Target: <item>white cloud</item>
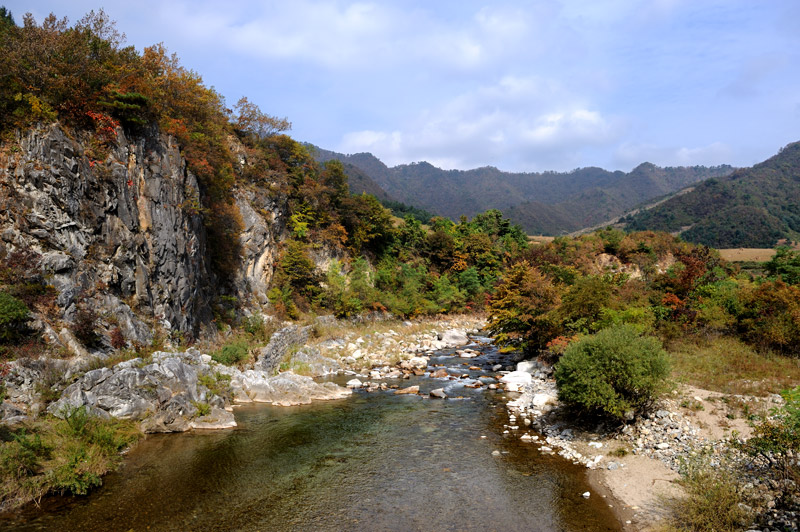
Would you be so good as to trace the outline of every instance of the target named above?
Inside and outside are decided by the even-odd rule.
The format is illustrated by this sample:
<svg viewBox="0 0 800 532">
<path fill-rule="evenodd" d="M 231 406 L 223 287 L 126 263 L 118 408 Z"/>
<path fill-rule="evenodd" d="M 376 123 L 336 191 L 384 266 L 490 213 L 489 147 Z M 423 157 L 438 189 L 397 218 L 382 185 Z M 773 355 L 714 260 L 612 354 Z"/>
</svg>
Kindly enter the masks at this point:
<svg viewBox="0 0 800 532">
<path fill-rule="evenodd" d="M 509 169 L 527 170 L 540 169 L 572 169 L 581 150 L 587 146 L 603 146 L 615 141 L 625 128 L 623 122 L 615 117 L 608 117 L 587 105 L 555 81 L 538 78 L 522 78 L 506 76 L 493 85 L 462 94 L 436 108 L 420 112 L 398 130 L 387 132 L 368 130 L 352 132 L 344 135 L 338 148 L 344 152 L 370 151 L 389 164 L 422 160 L 446 162 L 448 168 L 465 168 L 490 164 Z"/>
<path fill-rule="evenodd" d="M 666 147 L 649 144 L 626 142 L 617 147 L 615 158 L 622 167 L 632 167 L 644 162 L 649 162 L 663 166 L 682 166 L 730 164 L 733 159 L 733 152 L 727 144 L 720 142 L 715 142 L 705 146 L 697 147 Z"/>
</svg>

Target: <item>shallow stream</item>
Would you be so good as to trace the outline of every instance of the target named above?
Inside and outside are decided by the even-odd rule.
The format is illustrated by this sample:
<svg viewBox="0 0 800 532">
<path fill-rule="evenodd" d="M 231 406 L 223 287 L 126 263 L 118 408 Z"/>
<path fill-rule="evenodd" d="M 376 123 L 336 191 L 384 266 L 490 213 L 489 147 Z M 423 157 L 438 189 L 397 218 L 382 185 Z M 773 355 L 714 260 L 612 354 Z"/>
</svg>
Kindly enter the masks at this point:
<svg viewBox="0 0 800 532">
<path fill-rule="evenodd" d="M 596 495 L 585 500 L 580 494 L 590 489 L 585 481 L 585 470 L 552 456 L 544 456 L 515 437 L 503 437 L 503 423 L 507 422 L 502 392 L 465 388 L 455 381 L 418 377 L 398 382 L 402 386 L 419 385 L 422 391 L 444 387 L 450 399 L 441 400 L 382 392 L 356 392 L 352 398 L 297 407 L 248 406 L 236 408 L 237 430 L 149 436 L 128 455 L 122 468 L 104 478 L 104 486 L 85 498 L 52 497 L 15 516 L 0 518 L 0 529 L 78 531 L 379 531 L 494 531 L 595 531 L 620 530 L 605 500 Z M 486 372 L 468 371 L 467 366 L 491 367 L 500 355 L 491 347 L 483 347 L 484 355 L 467 360 L 442 355 L 430 361 L 476 377 Z"/>
</svg>

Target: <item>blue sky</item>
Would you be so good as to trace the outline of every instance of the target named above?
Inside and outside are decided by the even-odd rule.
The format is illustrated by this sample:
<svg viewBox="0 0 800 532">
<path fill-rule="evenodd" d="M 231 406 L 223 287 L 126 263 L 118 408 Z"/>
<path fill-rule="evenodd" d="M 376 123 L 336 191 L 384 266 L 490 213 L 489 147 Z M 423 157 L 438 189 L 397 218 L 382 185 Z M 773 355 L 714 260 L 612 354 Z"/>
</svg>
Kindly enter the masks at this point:
<svg viewBox="0 0 800 532">
<path fill-rule="evenodd" d="M 137 50 L 160 41 L 232 104 L 244 95 L 271 114 L 290 118 L 293 138 L 347 153 L 370 151 L 390 165 L 425 160 L 442 167 L 463 169 L 489 165 L 516 171 L 565 170 L 586 166 L 628 170 L 645 160 L 665 166 L 726 163 L 746 167 L 769 157 L 789 142 L 800 140 L 800 8 L 798 0 L 555 0 L 502 2 L 393 0 L 353 2 L 329 0 L 254 1 L 146 0 L 120 2 L 0 0 L 20 22 L 26 11 L 40 21 L 51 12 L 74 21 L 92 9 L 104 8 Z"/>
</svg>

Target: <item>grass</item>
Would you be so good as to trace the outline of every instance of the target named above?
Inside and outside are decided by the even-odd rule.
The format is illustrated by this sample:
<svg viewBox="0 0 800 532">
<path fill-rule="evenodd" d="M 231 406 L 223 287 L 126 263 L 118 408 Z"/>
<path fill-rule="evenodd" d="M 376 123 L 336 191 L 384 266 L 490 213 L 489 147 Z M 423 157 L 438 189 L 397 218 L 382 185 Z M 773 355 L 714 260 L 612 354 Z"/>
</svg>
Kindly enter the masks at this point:
<svg viewBox="0 0 800 532">
<path fill-rule="evenodd" d="M 64 419 L 48 417 L 14 430 L 4 427 L 0 431 L 0 504 L 7 509 L 15 508 L 30 502 L 36 502 L 47 493 L 82 495 L 102 483 L 101 476 L 116 467 L 120 459 L 119 452 L 136 441 L 141 434 L 134 422 L 121 420 L 105 420 L 91 416 L 83 407 L 65 413 Z"/>
<path fill-rule="evenodd" d="M 84 371 L 87 372 L 98 369 L 105 368 L 112 368 L 118 364 L 135 358 L 142 357 L 144 354 L 133 349 L 122 349 L 113 352 L 107 357 L 95 357 L 88 363 Z"/>
<path fill-rule="evenodd" d="M 751 347 L 735 338 L 719 337 L 709 340 L 686 338 L 673 341 L 667 349 L 672 362 L 673 376 L 678 381 L 708 390 L 731 394 L 742 394 L 762 396 L 771 393 L 776 393 L 795 386 L 800 383 L 800 359 L 783 356 L 771 353 L 758 353 Z"/>
<path fill-rule="evenodd" d="M 663 501 L 669 512 L 668 523 L 664 531 L 707 532 L 732 532 L 742 530 L 749 524 L 753 516 L 748 504 L 752 504 L 735 475 L 726 466 L 712 465 L 707 457 L 699 456 L 691 459 L 683 464 L 680 483 L 685 492 L 684 496 Z"/>
<path fill-rule="evenodd" d="M 727 261 L 734 262 L 768 262 L 775 254 L 777 250 L 770 248 L 731 248 L 729 249 L 719 249 L 720 257 Z"/>
</svg>

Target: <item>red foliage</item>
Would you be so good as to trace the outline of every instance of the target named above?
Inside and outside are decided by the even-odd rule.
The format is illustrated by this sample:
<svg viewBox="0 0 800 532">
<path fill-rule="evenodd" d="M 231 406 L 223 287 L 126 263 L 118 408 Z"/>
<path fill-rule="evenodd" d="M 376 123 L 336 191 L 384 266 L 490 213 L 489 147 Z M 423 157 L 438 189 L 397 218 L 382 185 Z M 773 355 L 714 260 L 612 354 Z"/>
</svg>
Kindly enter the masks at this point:
<svg viewBox="0 0 800 532">
<path fill-rule="evenodd" d="M 104 143 L 108 145 L 117 142 L 117 134 L 116 130 L 119 126 L 119 122 L 108 115 L 91 111 L 87 111 L 86 114 L 88 116 L 94 121 L 97 133 Z"/>
</svg>

